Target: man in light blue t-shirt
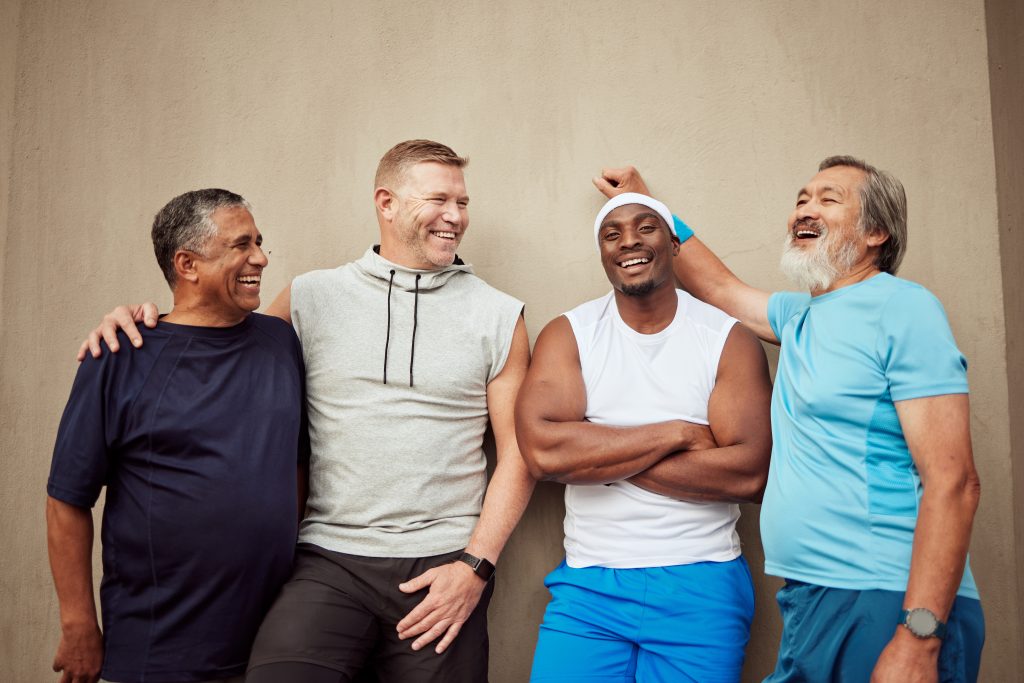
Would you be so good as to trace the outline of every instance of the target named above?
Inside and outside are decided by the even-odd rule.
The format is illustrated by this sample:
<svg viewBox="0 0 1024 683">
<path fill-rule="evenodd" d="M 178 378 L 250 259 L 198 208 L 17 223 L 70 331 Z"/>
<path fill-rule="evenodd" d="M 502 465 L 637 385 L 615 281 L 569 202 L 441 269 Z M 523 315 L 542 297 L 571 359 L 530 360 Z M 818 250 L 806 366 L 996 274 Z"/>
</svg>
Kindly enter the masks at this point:
<svg viewBox="0 0 1024 683">
<path fill-rule="evenodd" d="M 772 404 L 773 453 L 760 523 L 768 573 L 787 579 L 778 596 L 784 624 L 776 670 L 766 681 L 976 681 L 984 635 L 984 619 L 966 554 L 980 489 L 971 450 L 966 362 L 957 347 L 941 304 L 926 288 L 894 276 L 906 248 L 906 199 L 901 183 L 891 175 L 857 159 L 843 156 L 824 159 L 816 176 L 800 190 L 789 223 L 781 268 L 810 293 L 766 293 L 744 284 L 677 219 L 682 244 L 673 268 L 687 291 L 740 319 L 764 340 L 781 346 Z M 594 182 L 605 195 L 649 191 L 635 168 L 607 169 Z"/>
</svg>

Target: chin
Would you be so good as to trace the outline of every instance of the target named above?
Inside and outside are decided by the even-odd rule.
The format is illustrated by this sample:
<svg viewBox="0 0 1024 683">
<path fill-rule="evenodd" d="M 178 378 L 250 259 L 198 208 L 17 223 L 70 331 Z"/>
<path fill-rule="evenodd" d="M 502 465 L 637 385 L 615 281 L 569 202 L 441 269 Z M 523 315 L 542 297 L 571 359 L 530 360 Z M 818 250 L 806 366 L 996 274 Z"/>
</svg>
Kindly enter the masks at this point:
<svg viewBox="0 0 1024 683">
<path fill-rule="evenodd" d="M 653 279 L 644 282 L 628 284 L 621 284 L 620 291 L 625 295 L 635 297 L 641 297 L 650 294 L 657 286 Z"/>
</svg>

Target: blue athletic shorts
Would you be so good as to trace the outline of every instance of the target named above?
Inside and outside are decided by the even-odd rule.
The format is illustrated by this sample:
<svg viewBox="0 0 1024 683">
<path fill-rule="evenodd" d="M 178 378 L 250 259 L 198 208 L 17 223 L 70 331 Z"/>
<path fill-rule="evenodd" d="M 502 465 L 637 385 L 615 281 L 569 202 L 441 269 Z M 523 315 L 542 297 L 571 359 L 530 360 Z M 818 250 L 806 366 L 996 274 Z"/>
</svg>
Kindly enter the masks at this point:
<svg viewBox="0 0 1024 683">
<path fill-rule="evenodd" d="M 788 580 L 776 595 L 783 619 L 783 629 L 776 669 L 763 683 L 787 683 L 829 681 L 848 683 L 867 683 L 878 657 L 896 632 L 905 593 L 880 590 L 859 591 L 825 587 Z M 940 683 L 972 683 L 977 680 L 981 652 L 985 636 L 984 620 L 980 602 L 976 599 L 957 597 L 949 616 L 938 663 Z"/>
<path fill-rule="evenodd" d="M 599 567 L 569 568 L 564 561 L 544 580 L 552 596 L 542 622 L 530 681 L 595 682 L 734 682 L 739 680 L 754 609 L 753 586 L 747 564 L 742 557 L 729 562 L 711 562 L 655 568 L 615 569 Z"/>
</svg>

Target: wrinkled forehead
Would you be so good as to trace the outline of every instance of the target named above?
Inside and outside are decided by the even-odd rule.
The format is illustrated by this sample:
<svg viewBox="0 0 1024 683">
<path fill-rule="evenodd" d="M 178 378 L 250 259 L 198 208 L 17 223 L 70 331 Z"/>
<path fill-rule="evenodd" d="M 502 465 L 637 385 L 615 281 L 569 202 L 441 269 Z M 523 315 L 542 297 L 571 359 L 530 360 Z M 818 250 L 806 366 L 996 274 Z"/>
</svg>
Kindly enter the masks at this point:
<svg viewBox="0 0 1024 683">
<path fill-rule="evenodd" d="M 859 168 L 847 166 L 835 166 L 820 171 L 805 185 L 798 191 L 797 196 L 821 194 L 827 192 L 835 192 L 847 196 L 857 197 L 866 179 L 866 173 Z"/>
</svg>

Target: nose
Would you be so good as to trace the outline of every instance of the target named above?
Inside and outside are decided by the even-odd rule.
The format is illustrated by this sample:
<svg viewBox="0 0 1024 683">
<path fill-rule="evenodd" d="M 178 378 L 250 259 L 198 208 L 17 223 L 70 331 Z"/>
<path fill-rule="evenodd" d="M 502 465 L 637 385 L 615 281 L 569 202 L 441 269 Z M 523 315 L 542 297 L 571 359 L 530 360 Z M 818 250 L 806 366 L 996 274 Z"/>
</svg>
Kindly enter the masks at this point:
<svg viewBox="0 0 1024 683">
<path fill-rule="evenodd" d="M 619 241 L 619 246 L 621 250 L 630 250 L 641 244 L 641 236 L 639 231 L 630 227 L 625 227 L 622 231 Z"/>
<path fill-rule="evenodd" d="M 450 200 L 445 203 L 444 210 L 442 217 L 444 221 L 454 226 L 460 226 L 465 222 L 464 215 L 465 209 L 455 200 Z"/>
<path fill-rule="evenodd" d="M 249 264 L 263 268 L 267 266 L 269 262 L 266 252 L 261 248 L 263 247 L 257 245 L 251 253 L 249 260 Z"/>
</svg>

